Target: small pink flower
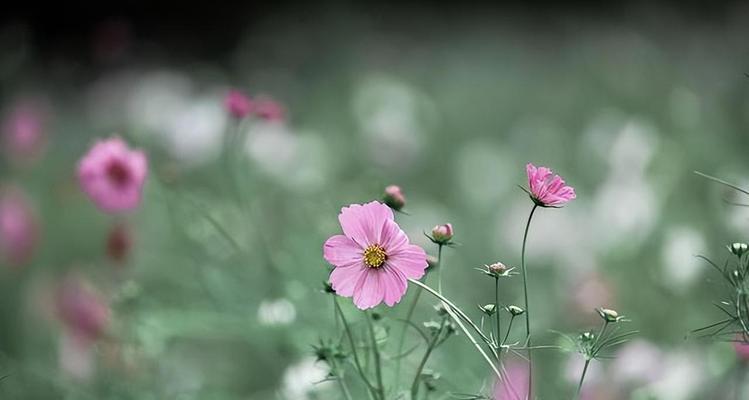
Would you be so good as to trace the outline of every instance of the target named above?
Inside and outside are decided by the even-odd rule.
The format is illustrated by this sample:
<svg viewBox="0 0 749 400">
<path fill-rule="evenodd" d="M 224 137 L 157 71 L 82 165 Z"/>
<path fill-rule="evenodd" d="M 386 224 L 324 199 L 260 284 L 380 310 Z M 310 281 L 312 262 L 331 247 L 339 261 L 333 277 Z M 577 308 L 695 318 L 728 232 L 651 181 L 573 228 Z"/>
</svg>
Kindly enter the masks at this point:
<svg viewBox="0 0 749 400">
<path fill-rule="evenodd" d="M 37 159 L 42 152 L 45 146 L 46 138 L 45 126 L 46 114 L 43 107 L 38 104 L 30 102 L 19 103 L 9 114 L 4 122 L 2 130 L 3 136 L 3 146 L 10 159 L 21 161 Z"/>
<path fill-rule="evenodd" d="M 131 150 L 123 140 L 117 137 L 98 141 L 79 162 L 77 174 L 81 188 L 100 209 L 109 213 L 132 210 L 140 204 L 143 186 L 148 172 L 147 158 L 141 150 Z"/>
<path fill-rule="evenodd" d="M 571 200 L 576 198 L 574 188 L 565 185 L 565 181 L 558 175 L 554 175 L 551 169 L 544 167 L 535 167 L 532 163 L 528 163 L 526 167 L 529 185 L 529 193 L 534 202 L 541 207 L 560 207 Z"/>
<path fill-rule="evenodd" d="M 230 90 L 225 97 L 224 102 L 226 110 L 235 118 L 240 119 L 249 115 L 253 110 L 253 101 L 239 90 Z"/>
<path fill-rule="evenodd" d="M 388 206 L 376 201 L 361 205 L 355 204 L 342 208 L 338 218 L 344 234 L 330 237 L 325 243 L 323 249 L 324 258 L 335 267 L 330 276 L 330 282 L 337 294 L 346 297 L 352 297 L 356 306 L 363 310 L 374 307 L 382 302 L 391 307 L 398 303 L 407 290 L 408 278 L 418 279 L 423 276 L 427 267 L 427 259 L 425 251 L 421 247 L 409 243 L 409 239 L 394 220 L 393 212 Z"/>
<path fill-rule="evenodd" d="M 738 358 L 743 362 L 749 362 L 749 343 L 744 342 L 740 335 L 733 343 L 735 352 Z"/>
<path fill-rule="evenodd" d="M 435 242 L 445 244 L 451 240 L 453 236 L 453 229 L 450 223 L 435 226 L 432 230 L 432 238 Z"/>
<path fill-rule="evenodd" d="M 528 391 L 529 382 L 528 367 L 527 363 L 518 359 L 513 359 L 506 363 L 505 373 L 503 375 L 503 379 L 495 384 L 493 395 L 493 400 L 526 400 L 530 398 Z"/>
<path fill-rule="evenodd" d="M 283 121 L 285 117 L 285 111 L 282 105 L 274 100 L 267 98 L 261 98 L 256 98 L 253 111 L 256 116 L 262 119 L 269 121 Z"/>
<path fill-rule="evenodd" d="M 110 308 L 104 300 L 88 283 L 79 277 L 71 276 L 64 280 L 57 293 L 57 309 L 60 317 L 65 326 L 72 335 L 82 343 L 90 343 L 102 337 L 109 325 L 110 319 Z"/>
<path fill-rule="evenodd" d="M 396 185 L 388 185 L 385 189 L 383 200 L 386 205 L 397 211 L 401 210 L 405 206 L 406 200 L 404 195 L 400 187 Z"/>
<path fill-rule="evenodd" d="M 20 266 L 29 262 L 33 255 L 38 239 L 37 220 L 28 201 L 23 193 L 18 188 L 11 188 L 0 191 L 0 253 L 4 262 L 12 266 Z"/>
</svg>

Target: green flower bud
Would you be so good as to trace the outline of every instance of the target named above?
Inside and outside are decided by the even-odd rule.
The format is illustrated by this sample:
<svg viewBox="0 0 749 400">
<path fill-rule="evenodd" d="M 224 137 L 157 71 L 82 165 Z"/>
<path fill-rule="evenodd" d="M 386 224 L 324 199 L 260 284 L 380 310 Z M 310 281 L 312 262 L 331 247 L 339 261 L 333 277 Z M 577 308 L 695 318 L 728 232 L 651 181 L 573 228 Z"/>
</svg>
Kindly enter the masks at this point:
<svg viewBox="0 0 749 400">
<path fill-rule="evenodd" d="M 521 315 L 526 311 L 520 307 L 513 305 L 511 305 L 507 307 L 508 312 L 510 312 L 513 316 L 517 316 Z"/>
</svg>

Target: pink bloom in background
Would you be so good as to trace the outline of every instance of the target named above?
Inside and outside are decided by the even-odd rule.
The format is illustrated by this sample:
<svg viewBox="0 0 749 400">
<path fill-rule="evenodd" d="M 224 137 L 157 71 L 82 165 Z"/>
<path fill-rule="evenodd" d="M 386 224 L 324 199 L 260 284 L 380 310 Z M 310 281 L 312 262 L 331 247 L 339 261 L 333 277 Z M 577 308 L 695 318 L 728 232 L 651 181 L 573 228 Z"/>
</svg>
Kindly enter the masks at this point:
<svg viewBox="0 0 749 400">
<path fill-rule="evenodd" d="M 114 137 L 104 140 L 99 140 L 79 162 L 77 174 L 81 188 L 100 209 L 106 212 L 116 212 L 132 210 L 140 204 L 143 186 L 148 172 L 147 158 L 141 150 L 131 150 L 123 140 L 118 137 Z"/>
<path fill-rule="evenodd" d="M 554 175 L 551 169 L 544 167 L 535 167 L 532 163 L 528 163 L 526 167 L 529 185 L 529 193 L 536 204 L 543 207 L 560 207 L 571 200 L 576 198 L 574 188 L 565 185 L 565 181 L 558 175 Z"/>
<path fill-rule="evenodd" d="M 12 266 L 20 266 L 29 262 L 33 255 L 38 239 L 37 219 L 25 195 L 18 188 L 10 188 L 0 191 L 0 253 L 4 262 Z"/>
<path fill-rule="evenodd" d="M 85 281 L 81 277 L 71 276 L 64 280 L 58 290 L 57 297 L 57 310 L 60 318 L 69 333 L 82 344 L 88 344 L 102 337 L 109 325 L 110 319 L 110 308 L 103 298 Z"/>
<path fill-rule="evenodd" d="M 21 161 L 32 160 L 37 158 L 43 151 L 46 141 L 45 127 L 46 117 L 46 113 L 43 107 L 33 102 L 24 102 L 18 104 L 7 116 L 2 128 L 3 138 L 3 147 L 10 159 Z"/>
<path fill-rule="evenodd" d="M 404 195 L 400 187 L 396 185 L 388 185 L 385 189 L 383 200 L 384 200 L 385 204 L 397 211 L 401 210 L 405 206 L 406 200 Z"/>
<path fill-rule="evenodd" d="M 425 251 L 420 247 L 409 243 L 409 239 L 394 220 L 393 212 L 388 206 L 376 201 L 361 205 L 355 204 L 342 208 L 338 218 L 344 234 L 330 237 L 325 243 L 323 249 L 324 258 L 335 267 L 330 276 L 330 283 L 337 294 L 346 297 L 352 297 L 356 306 L 362 310 L 374 307 L 383 302 L 390 307 L 398 303 L 407 290 L 407 278 L 419 279 L 423 276 L 427 267 L 427 259 Z"/>
<path fill-rule="evenodd" d="M 256 116 L 262 119 L 269 121 L 283 121 L 285 117 L 285 111 L 282 105 L 274 100 L 267 98 L 261 98 L 256 98 L 253 111 Z"/>
<path fill-rule="evenodd" d="M 749 344 L 743 342 L 741 336 L 738 336 L 733 343 L 734 349 L 737 356 L 742 362 L 749 362 Z"/>
<path fill-rule="evenodd" d="M 528 387 L 529 383 L 528 366 L 526 362 L 518 359 L 513 359 L 505 364 L 506 366 L 503 375 L 503 379 L 495 384 L 493 395 L 493 400 L 526 400 L 529 398 Z"/>
<path fill-rule="evenodd" d="M 238 119 L 246 117 L 253 111 L 253 103 L 250 98 L 238 90 L 230 90 L 227 94 L 224 100 L 224 104 L 227 111 L 234 117 Z"/>
</svg>

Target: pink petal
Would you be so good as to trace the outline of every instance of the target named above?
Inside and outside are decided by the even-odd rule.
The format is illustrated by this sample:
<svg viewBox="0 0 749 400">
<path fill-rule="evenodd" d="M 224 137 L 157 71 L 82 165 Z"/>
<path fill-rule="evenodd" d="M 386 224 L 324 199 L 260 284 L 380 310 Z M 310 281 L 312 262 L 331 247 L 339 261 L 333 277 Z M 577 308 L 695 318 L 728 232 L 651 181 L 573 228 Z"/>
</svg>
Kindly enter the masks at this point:
<svg viewBox="0 0 749 400">
<path fill-rule="evenodd" d="M 357 242 L 360 246 L 365 247 L 370 244 L 379 244 L 382 231 L 385 221 L 394 219 L 392 211 L 389 207 L 376 201 L 374 201 L 363 205 L 353 204 L 348 207 L 343 207 L 339 216 L 339 221 L 345 235 Z"/>
<path fill-rule="evenodd" d="M 361 265 L 363 257 L 363 250 L 356 242 L 343 235 L 336 235 L 329 238 L 325 243 L 323 247 L 323 256 L 329 263 L 337 267 L 347 267 L 357 265 Z"/>
<path fill-rule="evenodd" d="M 386 251 L 386 253 L 395 253 L 401 248 L 407 245 L 409 241 L 407 236 L 394 220 L 386 220 L 382 227 L 382 231 L 380 237 L 380 244 Z"/>
<path fill-rule="evenodd" d="M 384 299 L 385 304 L 391 307 L 398 303 L 406 292 L 408 283 L 405 275 L 398 269 L 386 265 L 384 266 L 385 270 L 382 279 L 385 286 Z"/>
<path fill-rule="evenodd" d="M 385 287 L 382 282 L 381 276 L 384 272 L 379 268 L 368 268 L 366 272 L 362 274 L 358 281 L 354 290 L 354 303 L 359 309 L 364 310 L 372 308 L 381 303 L 384 297 L 384 293 Z"/>
<path fill-rule="evenodd" d="M 368 268 L 362 265 L 358 267 L 346 268 L 334 268 L 329 278 L 331 285 L 338 295 L 345 297 L 350 297 L 354 295 L 355 289 L 358 282 L 362 277 L 366 275 Z"/>
<path fill-rule="evenodd" d="M 426 259 L 426 253 L 420 246 L 409 244 L 402 247 L 392 254 L 388 254 L 387 265 L 397 269 L 408 278 L 414 279 L 418 279 L 423 276 L 428 265 Z"/>
</svg>

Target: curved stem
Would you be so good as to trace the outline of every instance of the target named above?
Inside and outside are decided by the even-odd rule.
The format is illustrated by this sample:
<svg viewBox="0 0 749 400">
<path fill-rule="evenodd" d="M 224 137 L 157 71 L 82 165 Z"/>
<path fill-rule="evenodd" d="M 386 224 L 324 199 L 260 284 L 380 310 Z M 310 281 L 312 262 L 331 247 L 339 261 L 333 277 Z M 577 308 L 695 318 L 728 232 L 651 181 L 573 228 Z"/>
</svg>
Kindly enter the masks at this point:
<svg viewBox="0 0 749 400">
<path fill-rule="evenodd" d="M 507 341 L 508 338 L 511 331 L 513 320 L 514 322 L 515 317 L 516 316 L 512 315 L 510 321 L 508 325 L 507 331 L 500 345 L 500 355 L 501 353 L 501 347 L 504 346 Z"/>
<path fill-rule="evenodd" d="M 430 342 L 424 355 L 417 369 L 411 388 L 411 399 L 415 400 L 417 398 L 421 376 L 424 367 L 427 361 L 435 347 L 441 335 L 445 325 L 445 321 L 444 316 L 439 328 L 439 329 Z"/>
<path fill-rule="evenodd" d="M 353 356 L 356 369 L 362 379 L 365 383 L 367 387 L 372 393 L 377 394 L 376 390 L 365 374 L 360 361 L 357 350 L 355 342 L 349 325 L 338 302 L 337 297 L 334 302 L 336 307 L 336 310 L 342 321 L 346 335 L 348 339 L 351 350 Z"/>
<path fill-rule="evenodd" d="M 538 205 L 534 203 L 534 205 L 529 215 L 525 228 L 522 245 L 521 256 L 521 267 L 523 276 L 524 301 L 526 320 L 526 346 L 528 347 L 529 373 L 529 378 L 528 393 L 530 394 L 532 386 L 532 361 L 531 342 L 530 319 L 530 313 L 528 297 L 527 268 L 526 269 L 525 259 L 526 247 L 528 234 L 531 222 Z"/>
<path fill-rule="evenodd" d="M 380 355 L 378 347 L 374 329 L 371 319 L 371 313 L 366 311 L 366 319 L 371 339 L 372 345 L 372 349 L 374 357 L 375 369 L 380 399 L 385 400 L 384 388 L 382 376 Z"/>
<path fill-rule="evenodd" d="M 590 359 L 586 359 L 585 363 L 577 389 L 576 394 L 576 398 L 580 398 L 582 388 L 584 380 L 590 361 Z"/>
</svg>

